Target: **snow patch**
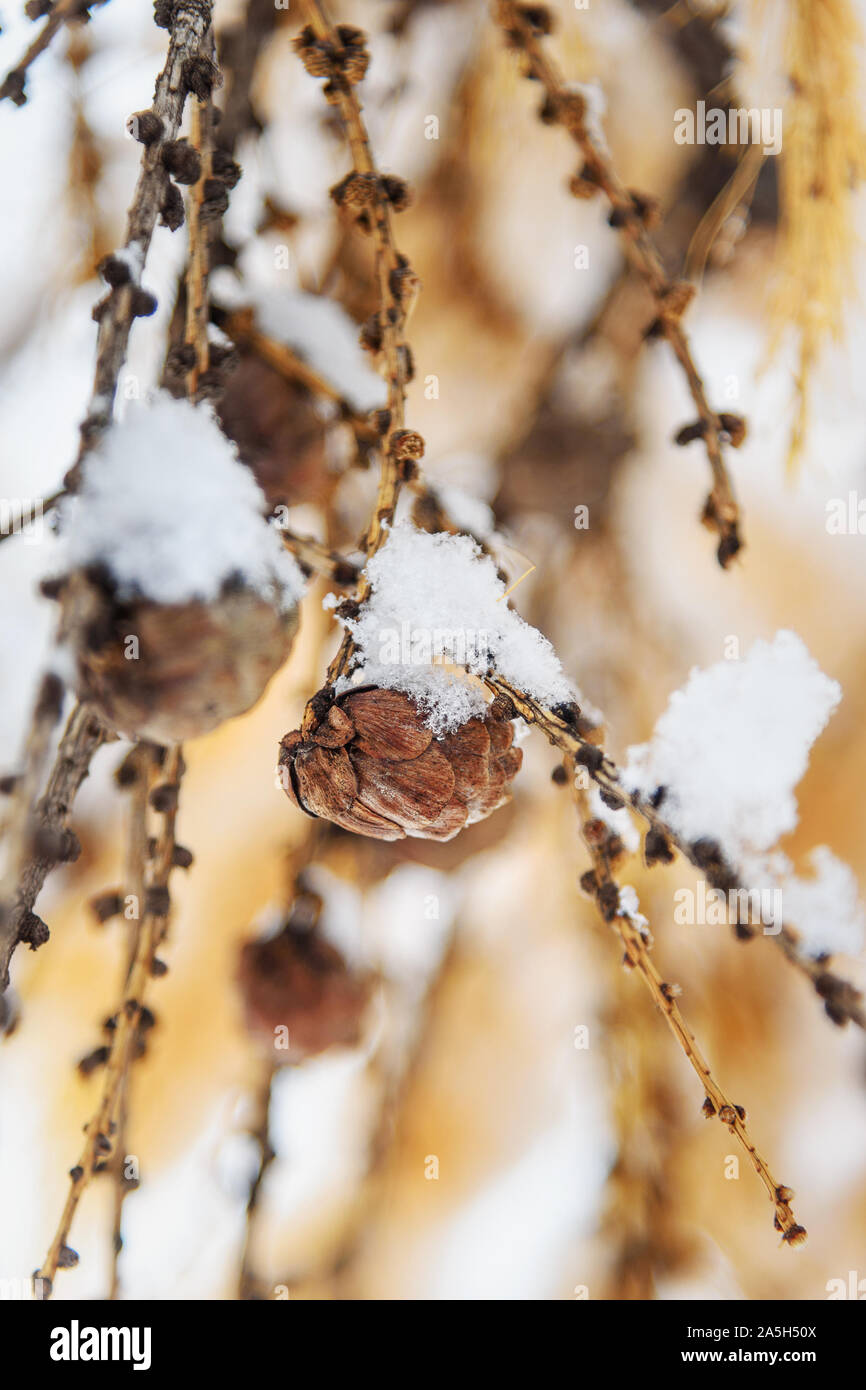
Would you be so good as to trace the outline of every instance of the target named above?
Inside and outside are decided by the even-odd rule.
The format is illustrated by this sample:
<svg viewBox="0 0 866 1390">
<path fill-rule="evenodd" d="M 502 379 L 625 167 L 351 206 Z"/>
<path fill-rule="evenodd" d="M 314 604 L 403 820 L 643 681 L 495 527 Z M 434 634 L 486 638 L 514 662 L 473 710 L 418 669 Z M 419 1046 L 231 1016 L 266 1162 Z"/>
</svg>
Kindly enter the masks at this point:
<svg viewBox="0 0 866 1390">
<path fill-rule="evenodd" d="M 439 735 L 455 729 L 468 718 L 483 711 L 485 701 L 481 688 L 466 679 L 463 668 L 476 678 L 491 669 L 520 689 L 547 705 L 576 699 L 550 642 L 507 605 L 504 586 L 492 561 L 469 536 L 421 532 L 408 522 L 394 527 L 385 543 L 365 566 L 372 592 L 357 618 L 344 620 L 359 650 L 361 666 L 354 679 L 406 692 L 415 701 L 430 727 Z"/>
<path fill-rule="evenodd" d="M 233 444 L 223 435 L 210 408 L 161 395 L 148 404 L 132 405 L 123 421 L 112 426 L 84 464 L 81 490 L 62 507 L 65 562 L 70 570 L 102 562 L 117 580 L 121 598 L 143 596 L 164 604 L 215 600 L 228 576 L 240 574 L 250 586 L 285 609 L 294 605 L 303 593 L 304 581 L 297 564 L 284 548 L 275 529 L 264 519 L 267 503 L 251 472 L 240 462 Z"/>
<path fill-rule="evenodd" d="M 782 892 L 785 920 L 796 929 L 806 952 L 813 957 L 843 953 L 855 956 L 862 951 L 866 934 L 866 914 L 859 900 L 857 880 L 849 867 L 837 858 L 827 846 L 818 846 L 809 855 L 814 876 L 806 879 L 791 875 L 782 881 Z"/>
<path fill-rule="evenodd" d="M 806 770 L 810 749 L 842 697 L 839 685 L 823 674 L 797 634 L 780 630 L 772 642 L 757 640 L 742 661 L 724 660 L 704 670 L 693 670 L 684 689 L 674 693 L 649 742 L 629 749 L 624 779 L 627 788 L 649 798 L 659 786 L 666 789 L 660 812 L 680 837 L 691 842 L 706 836 L 718 842 L 733 866 L 741 865 L 749 856 L 766 852 L 798 822 L 794 789 Z"/>
</svg>

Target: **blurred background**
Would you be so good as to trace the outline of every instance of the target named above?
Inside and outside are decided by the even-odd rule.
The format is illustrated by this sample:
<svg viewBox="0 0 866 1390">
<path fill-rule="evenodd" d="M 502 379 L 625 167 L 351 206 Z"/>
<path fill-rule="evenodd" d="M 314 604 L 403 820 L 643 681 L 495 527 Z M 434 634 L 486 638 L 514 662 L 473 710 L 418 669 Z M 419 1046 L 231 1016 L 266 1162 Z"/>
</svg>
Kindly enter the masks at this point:
<svg viewBox="0 0 866 1390">
<path fill-rule="evenodd" d="M 550 781 L 555 759 L 540 735 L 527 735 L 513 803 L 447 844 L 366 842 L 331 827 L 315 839 L 273 781 L 277 745 L 320 682 L 339 635 L 312 582 L 293 656 L 252 712 L 188 746 L 178 830 L 196 865 L 176 880 L 167 974 L 149 993 L 156 1022 L 131 1079 L 127 1146 L 142 1179 L 124 1204 L 120 1298 L 237 1298 L 264 1061 L 245 1029 L 236 976 L 239 946 L 281 911 L 296 868 L 323 901 L 321 928 L 351 962 L 377 975 L 361 1045 L 282 1069 L 272 1086 L 270 1163 L 248 1247 L 246 1296 L 330 1299 L 824 1299 L 829 1280 L 866 1279 L 866 1047 L 862 1033 L 833 1027 L 815 996 L 766 939 L 739 944 L 727 927 L 675 925 L 674 891 L 697 880 L 684 862 L 647 871 L 636 854 L 623 869 L 653 927 L 658 968 L 683 986 L 682 1006 L 722 1084 L 747 1109 L 754 1139 L 796 1197 L 809 1244 L 783 1249 L 763 1190 L 746 1164 L 730 1179 L 731 1136 L 702 1117 L 698 1082 L 577 881 L 587 865 L 569 795 Z M 612 755 L 644 739 L 690 669 L 791 627 L 845 694 L 798 790 L 800 825 L 782 846 L 799 868 L 823 842 L 865 879 L 866 535 L 827 531 L 828 502 L 866 494 L 864 202 L 856 187 L 863 98 L 855 0 L 746 4 L 595 0 L 587 9 L 559 0 L 551 49 L 569 79 L 600 84 L 606 135 L 624 182 L 661 200 L 663 257 L 701 286 L 687 323 L 711 403 L 747 417 L 750 435 L 730 464 L 744 514 L 745 551 L 725 574 L 698 519 L 709 483 L 702 447 L 676 448 L 672 437 L 694 414 L 668 346 L 642 338 L 653 309 L 599 203 L 569 196 L 576 152 L 564 132 L 538 121 L 538 85 L 525 81 L 482 0 L 341 0 L 333 16 L 368 31 L 372 63 L 361 93 L 379 167 L 409 179 L 416 197 L 395 231 L 423 286 L 409 329 L 415 364 L 407 421 L 426 438 L 425 472 L 516 578 L 515 607 L 549 637 L 586 698 L 603 711 Z M 149 105 L 167 41 L 145 0 L 113 0 L 58 36 L 29 75 L 27 105 L 0 104 L 0 489 L 5 497 L 50 497 L 73 460 L 92 373 L 97 262 L 121 241 L 141 150 L 124 131 L 128 115 Z M 122 923 L 96 924 L 87 900 L 123 879 L 125 805 L 112 778 L 125 747 L 102 748 L 75 810 L 82 857 L 52 876 L 38 904 L 52 941 L 12 966 L 17 1018 L 0 1051 L 1 1278 L 29 1278 L 53 1235 L 100 1073 L 80 1069 L 116 999 L 125 951 Z M 224 122 L 243 172 L 227 212 L 211 291 L 224 312 L 258 303 L 291 323 L 289 295 L 328 294 L 359 326 L 375 305 L 370 242 L 337 220 L 327 191 L 350 167 L 335 117 L 291 47 L 300 16 L 264 0 L 216 1 Z M 219 414 L 272 503 L 286 502 L 292 527 L 348 551 L 367 522 L 377 480 L 352 425 L 306 385 L 242 344 Z M 0 768 L 15 769 L 56 616 L 36 586 L 57 560 L 49 525 L 0 544 Z M 117 409 L 159 384 L 185 238 L 157 230 L 143 281 L 160 299 L 156 316 L 135 322 Z M 748 147 L 677 144 L 674 113 L 697 102 L 784 110 L 782 153 L 745 163 Z M 111 1285 L 112 1181 L 93 1183 L 71 1236 L 82 1263 L 58 1277 L 55 1297 L 105 1297 Z M 0 71 L 12 68 L 36 30 L 13 0 L 2 0 Z M 335 384 L 346 395 L 370 369 L 353 360 Z M 864 960 L 839 960 L 841 972 L 866 985 Z M 322 343 L 294 343 L 309 360 Z"/>
</svg>

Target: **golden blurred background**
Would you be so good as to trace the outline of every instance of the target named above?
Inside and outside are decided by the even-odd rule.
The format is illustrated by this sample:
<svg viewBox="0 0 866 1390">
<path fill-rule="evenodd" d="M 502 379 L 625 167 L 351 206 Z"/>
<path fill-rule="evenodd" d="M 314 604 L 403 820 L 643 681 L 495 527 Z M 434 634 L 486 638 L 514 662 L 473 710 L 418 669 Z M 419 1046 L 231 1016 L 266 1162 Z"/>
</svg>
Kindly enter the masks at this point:
<svg viewBox="0 0 866 1390">
<path fill-rule="evenodd" d="M 865 878 L 864 537 L 827 533 L 826 502 L 864 486 L 862 197 L 847 187 L 807 249 L 791 254 L 792 193 L 771 156 L 737 198 L 729 192 L 742 150 L 676 144 L 673 113 L 699 99 L 782 106 L 795 131 L 789 74 L 799 4 L 557 3 L 552 52 L 570 80 L 600 84 L 609 149 L 625 183 L 658 197 L 665 218 L 656 236 L 668 264 L 683 265 L 710 210 L 724 204 L 687 323 L 710 397 L 747 417 L 750 435 L 730 465 L 745 517 L 743 554 L 723 573 L 699 516 L 707 485 L 703 452 L 671 443 L 691 409 L 667 345 L 643 342 L 651 305 L 598 201 L 576 202 L 567 191 L 576 156 L 564 132 L 537 120 L 538 100 L 481 0 L 346 0 L 337 16 L 369 32 L 372 67 L 361 92 L 379 166 L 409 179 L 416 201 L 397 221 L 400 243 L 423 285 L 408 331 L 416 366 L 406 417 L 425 438 L 427 478 L 493 509 L 500 563 L 519 584 L 513 604 L 549 637 L 588 701 L 602 710 L 612 755 L 644 739 L 691 668 L 721 660 L 725 646 L 793 628 L 844 695 L 798 790 L 799 826 L 783 847 L 798 866 L 824 843 Z M 650 921 L 660 970 L 683 986 L 682 1007 L 724 1087 L 746 1108 L 753 1137 L 795 1195 L 809 1243 L 789 1250 L 778 1239 L 767 1198 L 724 1128 L 703 1119 L 701 1088 L 578 881 L 588 864 L 569 795 L 550 780 L 556 759 L 539 734 L 527 731 L 513 803 L 448 843 L 364 841 L 333 828 L 317 836 L 307 871 L 329 940 L 378 977 L 361 1044 L 282 1070 L 272 1086 L 272 1145 L 246 1257 L 258 1297 L 330 1299 L 825 1299 L 831 1279 L 866 1278 L 866 1049 L 860 1032 L 833 1027 L 816 996 L 766 939 L 739 943 L 728 928 L 674 924 L 674 891 L 697 880 L 683 860 L 646 870 L 638 853 L 622 869 Z M 308 859 L 308 826 L 273 780 L 277 746 L 321 681 L 339 634 L 313 580 L 292 658 L 251 713 L 186 746 L 178 833 L 196 861 L 175 879 L 166 975 L 149 992 L 157 1023 L 130 1078 L 128 1146 L 142 1180 L 125 1202 L 118 1296 L 160 1299 L 237 1298 L 263 1059 L 245 1030 L 235 977 L 239 947 L 284 903 L 292 869 Z M 0 246 L 3 487 L 54 490 L 72 458 L 92 357 L 93 264 L 119 240 L 139 152 L 123 133 L 126 116 L 147 104 L 165 44 L 146 7 L 116 1 L 61 37 L 31 74 L 28 105 L 0 109 L 9 209 Z M 14 962 L 18 1021 L 0 1050 L 4 1278 L 27 1278 L 49 1245 L 100 1077 L 79 1072 L 117 998 L 126 946 L 122 921 L 96 925 L 86 903 L 123 876 L 125 802 L 112 781 L 123 747 L 102 748 L 73 817 L 83 855 L 51 878 L 38 904 L 52 940 Z M 217 300 L 235 259 L 243 285 L 330 294 L 360 324 L 374 300 L 369 244 L 336 220 L 327 191 L 349 168 L 338 126 L 291 47 L 299 17 L 258 0 L 216 2 L 217 47 L 229 75 L 249 79 L 253 114 L 240 121 L 236 152 L 244 171 L 226 218 Z M 286 500 L 295 526 L 351 550 L 373 505 L 376 470 L 353 467 L 351 432 L 299 385 L 244 350 L 219 411 L 271 501 Z M 33 590 L 52 557 L 15 539 L 0 549 L 8 609 L 3 626 L 4 762 L 13 765 L 52 616 Z M 120 398 L 157 385 L 184 235 L 158 231 L 145 279 L 161 301 L 156 317 L 136 323 Z M 110 1285 L 113 1184 L 106 1175 L 88 1191 L 71 1237 L 81 1264 L 58 1276 L 55 1298 L 104 1298 Z M 812 354 L 807 305 L 836 292 L 810 277 L 832 255 L 844 256 L 843 303 Z M 23 20 L 0 37 L 4 72 L 28 38 Z M 858 86 L 833 96 L 838 125 L 863 106 Z M 803 443 L 792 465 L 790 444 L 808 387 Z M 866 983 L 863 958 L 838 962 L 850 980 Z M 842 26 L 862 8 L 834 0 Z"/>
</svg>

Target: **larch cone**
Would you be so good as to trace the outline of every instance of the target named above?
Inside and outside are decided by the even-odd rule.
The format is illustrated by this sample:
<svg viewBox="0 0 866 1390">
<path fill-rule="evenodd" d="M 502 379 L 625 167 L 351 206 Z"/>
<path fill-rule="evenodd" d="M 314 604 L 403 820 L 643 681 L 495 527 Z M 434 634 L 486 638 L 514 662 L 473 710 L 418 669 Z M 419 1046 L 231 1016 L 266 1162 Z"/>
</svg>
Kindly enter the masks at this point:
<svg viewBox="0 0 866 1390">
<path fill-rule="evenodd" d="M 483 819 L 510 799 L 511 783 L 522 763 L 522 751 L 513 747 L 512 707 L 498 696 L 481 717 L 472 718 L 452 733 L 436 738 L 411 699 L 401 692 L 374 687 L 355 689 L 330 702 L 321 692 L 309 705 L 304 729 L 290 732 L 281 741 L 279 761 L 283 787 L 290 799 L 310 816 L 325 818 L 349 831 L 383 840 L 398 840 L 407 836 L 445 841 L 453 838 L 467 825 Z"/>
</svg>

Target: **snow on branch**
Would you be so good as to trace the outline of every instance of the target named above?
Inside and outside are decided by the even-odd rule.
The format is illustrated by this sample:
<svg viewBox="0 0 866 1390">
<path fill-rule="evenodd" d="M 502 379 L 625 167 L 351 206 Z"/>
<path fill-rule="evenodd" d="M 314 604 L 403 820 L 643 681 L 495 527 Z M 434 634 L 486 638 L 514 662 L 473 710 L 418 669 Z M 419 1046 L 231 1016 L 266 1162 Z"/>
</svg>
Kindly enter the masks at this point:
<svg viewBox="0 0 866 1390">
<path fill-rule="evenodd" d="M 63 508 L 63 525 L 69 569 L 102 563 L 110 570 L 124 598 L 145 596 L 165 605 L 216 598 L 227 578 L 238 575 L 264 597 L 277 599 L 285 608 L 297 602 L 304 589 L 303 576 L 275 530 L 264 519 L 267 503 L 251 472 L 239 460 L 234 445 L 223 435 L 210 408 L 162 395 L 149 404 L 132 404 L 125 419 L 111 428 L 85 462 L 79 492 L 68 499 Z"/>
<path fill-rule="evenodd" d="M 351 683 L 372 684 L 409 693 L 423 713 L 427 724 L 438 734 L 448 733 L 485 708 L 481 686 L 466 681 L 461 671 L 483 678 L 491 668 L 538 699 L 553 704 L 574 701 L 575 694 L 549 641 L 505 603 L 505 587 L 492 560 L 466 535 L 422 532 L 406 521 L 394 527 L 382 548 L 369 560 L 365 570 L 370 592 L 356 616 L 343 617 L 360 659 Z M 345 677 L 339 688 L 347 688 L 350 683 Z"/>
<path fill-rule="evenodd" d="M 623 777 L 628 789 L 650 799 L 663 790 L 661 804 L 666 822 L 683 838 L 692 842 L 708 837 L 719 843 L 730 863 L 740 869 L 753 855 L 768 851 L 798 823 L 795 789 L 807 769 L 810 748 L 842 698 L 839 685 L 824 675 L 796 633 L 781 630 L 771 642 L 757 640 L 743 660 L 724 660 L 705 670 L 693 670 L 684 689 L 673 694 L 648 743 L 630 749 Z"/>
</svg>

